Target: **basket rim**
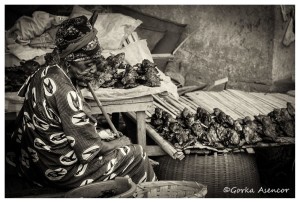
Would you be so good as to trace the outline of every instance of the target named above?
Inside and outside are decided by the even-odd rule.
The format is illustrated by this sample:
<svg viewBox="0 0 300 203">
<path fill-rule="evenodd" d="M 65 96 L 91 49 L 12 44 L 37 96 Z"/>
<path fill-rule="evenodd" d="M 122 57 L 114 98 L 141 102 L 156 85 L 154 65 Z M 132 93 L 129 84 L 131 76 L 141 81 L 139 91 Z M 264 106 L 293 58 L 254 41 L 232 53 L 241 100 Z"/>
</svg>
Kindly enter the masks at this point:
<svg viewBox="0 0 300 203">
<path fill-rule="evenodd" d="M 177 180 L 160 180 L 162 181 L 145 182 L 137 184 L 138 187 L 143 186 L 153 185 L 162 186 L 170 185 L 170 184 L 174 185 L 178 185 L 193 186 L 197 186 L 208 187 L 204 184 L 200 183 L 196 181 L 191 181 L 181 180 L 183 181 Z"/>
<path fill-rule="evenodd" d="M 161 180 L 163 181 L 145 182 L 141 183 L 137 185 L 136 192 L 134 193 L 136 196 L 136 197 L 140 195 L 145 194 L 152 191 L 153 189 L 162 187 L 167 186 L 182 186 L 177 188 L 175 187 L 169 189 L 171 190 L 167 192 L 171 192 L 178 191 L 180 190 L 181 192 L 183 189 L 183 187 L 189 188 L 191 189 L 189 190 L 194 192 L 194 195 L 185 196 L 188 197 L 204 197 L 207 193 L 207 186 L 201 183 L 199 183 L 195 181 L 189 181 L 181 180 L 183 181 L 171 180 Z"/>
</svg>

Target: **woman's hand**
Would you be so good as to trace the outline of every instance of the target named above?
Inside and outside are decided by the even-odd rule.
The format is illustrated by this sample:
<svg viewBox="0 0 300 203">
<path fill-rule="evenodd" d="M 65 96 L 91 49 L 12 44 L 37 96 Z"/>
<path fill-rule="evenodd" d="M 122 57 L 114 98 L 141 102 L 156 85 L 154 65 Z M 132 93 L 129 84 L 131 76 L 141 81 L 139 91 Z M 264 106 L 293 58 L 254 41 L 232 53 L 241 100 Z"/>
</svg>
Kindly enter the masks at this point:
<svg viewBox="0 0 300 203">
<path fill-rule="evenodd" d="M 116 138 L 124 136 L 122 133 L 123 132 L 118 132 L 118 135 L 110 130 L 111 129 L 103 129 L 99 131 L 98 134 L 102 140 L 109 141 L 116 139 Z"/>
<path fill-rule="evenodd" d="M 110 129 L 104 129 L 106 130 L 102 130 L 98 132 L 98 134 L 102 140 L 109 141 L 113 140 L 117 138 L 116 134 L 112 133 Z"/>
</svg>

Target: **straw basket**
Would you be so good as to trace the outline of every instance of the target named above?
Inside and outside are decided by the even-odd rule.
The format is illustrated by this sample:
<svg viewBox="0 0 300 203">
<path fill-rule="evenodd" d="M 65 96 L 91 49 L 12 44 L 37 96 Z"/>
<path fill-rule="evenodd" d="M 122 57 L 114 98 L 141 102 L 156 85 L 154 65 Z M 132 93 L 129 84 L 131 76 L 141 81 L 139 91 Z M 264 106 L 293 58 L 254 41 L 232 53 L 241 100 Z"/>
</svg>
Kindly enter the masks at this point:
<svg viewBox="0 0 300 203">
<path fill-rule="evenodd" d="M 137 184 L 137 189 L 136 191 L 133 195 L 133 197 L 140 198 L 186 198 L 190 197 L 190 198 L 194 197 L 196 198 L 205 197 L 205 196 L 207 192 L 207 187 L 204 185 L 196 182 L 188 181 L 157 181 L 155 182 L 145 182 L 138 185 Z"/>
<path fill-rule="evenodd" d="M 233 154 L 209 155 L 203 156 L 195 154 L 186 156 L 182 161 L 175 160 L 168 156 L 159 157 L 155 160 L 159 162 L 159 164 L 155 169 L 156 174 L 159 180 L 178 180 L 195 181 L 207 185 L 208 192 L 206 197 L 259 197 L 258 191 L 260 186 L 259 176 L 255 158 L 254 155 L 243 153 L 239 153 L 237 154 Z M 224 187 L 235 188 L 230 192 L 224 192 Z M 237 189 L 246 189 L 243 191 L 237 192 Z M 253 189 L 254 193 L 252 193 L 251 189 Z"/>
</svg>

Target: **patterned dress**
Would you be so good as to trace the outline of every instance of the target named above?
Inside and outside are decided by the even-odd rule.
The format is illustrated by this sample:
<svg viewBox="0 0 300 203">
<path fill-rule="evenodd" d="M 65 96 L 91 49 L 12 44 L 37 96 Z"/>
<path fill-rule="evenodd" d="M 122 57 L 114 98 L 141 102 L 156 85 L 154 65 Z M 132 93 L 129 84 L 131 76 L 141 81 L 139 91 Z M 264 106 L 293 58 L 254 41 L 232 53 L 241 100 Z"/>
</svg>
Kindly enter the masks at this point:
<svg viewBox="0 0 300 203">
<path fill-rule="evenodd" d="M 81 95 L 73 85 L 70 79 L 60 67 L 56 65 L 42 68 L 29 77 L 18 93 L 25 96 L 24 105 L 18 116 L 16 129 L 12 136 L 12 138 L 16 145 L 18 161 L 17 166 L 20 175 L 40 185 L 47 185 L 69 189 L 88 184 L 93 182 L 113 179 L 117 176 L 125 176 L 129 177 L 136 183 L 157 180 L 152 167 L 146 154 L 140 145 L 130 145 L 116 149 L 104 155 L 100 152 L 103 142 L 97 133 L 96 128 L 96 120 L 92 117 L 87 103 L 82 99 Z"/>
</svg>

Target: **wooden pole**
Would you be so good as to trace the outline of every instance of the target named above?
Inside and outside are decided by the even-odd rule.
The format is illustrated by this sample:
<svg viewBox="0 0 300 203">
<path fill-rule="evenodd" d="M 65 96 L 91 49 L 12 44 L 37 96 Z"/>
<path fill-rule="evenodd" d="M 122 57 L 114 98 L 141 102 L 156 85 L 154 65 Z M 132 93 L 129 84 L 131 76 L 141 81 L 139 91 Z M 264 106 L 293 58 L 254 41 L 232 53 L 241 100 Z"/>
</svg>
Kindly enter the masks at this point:
<svg viewBox="0 0 300 203">
<path fill-rule="evenodd" d="M 100 101 L 97 97 L 95 93 L 90 84 L 91 83 L 87 83 L 89 89 L 96 102 L 102 113 L 106 119 L 109 125 L 113 131 L 116 135 L 118 137 L 120 137 L 119 133 L 112 122 L 109 116 L 103 107 Z"/>
</svg>

